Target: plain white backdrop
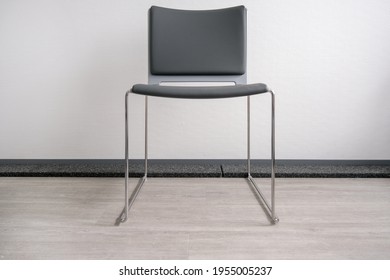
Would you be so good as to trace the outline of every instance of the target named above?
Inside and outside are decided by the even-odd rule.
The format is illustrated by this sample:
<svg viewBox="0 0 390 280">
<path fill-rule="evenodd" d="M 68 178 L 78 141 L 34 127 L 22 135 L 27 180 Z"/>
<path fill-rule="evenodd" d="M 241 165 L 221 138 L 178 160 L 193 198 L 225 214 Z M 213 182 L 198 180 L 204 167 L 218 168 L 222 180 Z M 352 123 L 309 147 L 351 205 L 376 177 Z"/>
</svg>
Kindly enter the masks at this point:
<svg viewBox="0 0 390 280">
<path fill-rule="evenodd" d="M 277 158 L 288 159 L 390 159 L 390 0 L 303 0 L 299 1 L 233 0 L 159 0 L 151 1 L 119 0 L 115 1 L 99 0 L 65 1 L 57 0 L 0 0 L 0 159 L 111 159 L 124 158 L 124 93 L 135 83 L 147 83 L 147 10 L 152 5 L 186 9 L 214 9 L 244 4 L 248 10 L 248 82 L 265 82 L 276 92 L 277 110 Z M 246 157 L 246 99 L 210 100 L 180 100 L 150 98 L 150 158 L 210 159 L 215 158 L 237 159 Z M 252 146 L 253 158 L 269 158 L 270 99 L 268 95 L 252 97 Z M 131 101 L 131 158 L 143 158 L 143 97 L 132 95 Z"/>
</svg>

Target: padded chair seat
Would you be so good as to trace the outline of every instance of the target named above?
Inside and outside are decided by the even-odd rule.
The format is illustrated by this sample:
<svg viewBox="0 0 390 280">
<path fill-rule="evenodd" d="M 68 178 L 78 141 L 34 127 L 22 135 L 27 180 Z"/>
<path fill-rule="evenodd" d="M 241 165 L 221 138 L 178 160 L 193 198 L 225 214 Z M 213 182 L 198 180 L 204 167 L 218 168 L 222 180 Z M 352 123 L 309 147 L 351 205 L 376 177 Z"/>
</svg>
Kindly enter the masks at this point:
<svg viewBox="0 0 390 280">
<path fill-rule="evenodd" d="M 199 99 L 225 98 L 245 96 L 264 93 L 269 91 L 267 85 L 260 83 L 242 85 L 244 84 L 229 86 L 162 86 L 155 84 L 137 84 L 132 87 L 132 92 L 138 94 L 150 96 L 176 98 Z"/>
</svg>

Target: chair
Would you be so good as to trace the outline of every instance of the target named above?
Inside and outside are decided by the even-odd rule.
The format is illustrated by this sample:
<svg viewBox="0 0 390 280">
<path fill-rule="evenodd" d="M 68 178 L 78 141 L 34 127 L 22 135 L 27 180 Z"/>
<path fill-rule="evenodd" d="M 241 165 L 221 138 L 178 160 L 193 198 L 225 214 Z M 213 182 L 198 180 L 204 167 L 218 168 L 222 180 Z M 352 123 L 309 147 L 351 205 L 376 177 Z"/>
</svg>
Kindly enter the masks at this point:
<svg viewBox="0 0 390 280">
<path fill-rule="evenodd" d="M 125 160 L 126 164 L 125 183 L 125 206 L 119 219 L 120 223 L 127 221 L 129 211 L 143 185 L 147 179 L 148 169 L 148 96 L 171 98 L 200 99 L 210 99 L 240 97 L 247 96 L 247 162 L 248 182 L 253 186 L 264 205 L 264 208 L 272 223 L 277 223 L 279 220 L 275 213 L 275 100 L 274 93 L 263 83 L 246 84 L 246 7 L 240 6 L 215 10 L 178 10 L 152 6 L 149 11 L 149 75 L 148 84 L 136 84 L 125 94 Z M 250 141 L 250 96 L 263 93 L 271 93 L 271 98 L 271 203 L 269 203 L 251 176 Z M 145 172 L 129 199 L 128 181 L 129 173 L 128 101 L 130 93 L 145 95 Z M 166 82 L 216 82 L 234 82 L 234 85 L 213 86 L 215 85 L 190 86 L 162 85 Z"/>
</svg>

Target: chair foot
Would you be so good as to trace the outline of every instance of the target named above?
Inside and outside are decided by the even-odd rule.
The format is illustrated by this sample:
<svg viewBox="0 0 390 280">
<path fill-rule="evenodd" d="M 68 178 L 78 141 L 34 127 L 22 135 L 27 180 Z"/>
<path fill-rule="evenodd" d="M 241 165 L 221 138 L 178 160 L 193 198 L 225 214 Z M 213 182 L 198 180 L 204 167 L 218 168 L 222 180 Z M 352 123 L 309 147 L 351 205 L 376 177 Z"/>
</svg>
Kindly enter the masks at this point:
<svg viewBox="0 0 390 280">
<path fill-rule="evenodd" d="M 116 220 L 114 224 L 116 226 L 121 226 L 119 225 L 127 221 L 126 215 L 125 214 L 123 210 L 122 212 L 118 218 Z"/>
<path fill-rule="evenodd" d="M 128 219 L 125 214 L 126 213 L 123 213 L 121 219 L 120 217 L 120 222 L 123 223 L 127 221 Z"/>
<path fill-rule="evenodd" d="M 257 196 L 265 207 L 265 212 L 267 215 L 272 224 L 276 224 L 279 222 L 279 218 L 275 215 L 273 214 L 274 212 L 274 205 L 272 202 L 271 206 L 263 194 L 260 189 L 257 185 L 252 176 L 249 174 L 247 179 L 251 186 L 253 187 L 257 194 Z"/>
<path fill-rule="evenodd" d="M 142 187 L 147 180 L 147 176 L 145 175 L 144 177 L 140 178 L 140 179 L 132 194 L 130 198 L 127 202 L 127 208 L 125 204 L 125 206 L 122 212 L 117 220 L 115 224 L 118 225 L 121 223 L 125 223 L 128 219 L 129 211 L 138 195 Z"/>
</svg>

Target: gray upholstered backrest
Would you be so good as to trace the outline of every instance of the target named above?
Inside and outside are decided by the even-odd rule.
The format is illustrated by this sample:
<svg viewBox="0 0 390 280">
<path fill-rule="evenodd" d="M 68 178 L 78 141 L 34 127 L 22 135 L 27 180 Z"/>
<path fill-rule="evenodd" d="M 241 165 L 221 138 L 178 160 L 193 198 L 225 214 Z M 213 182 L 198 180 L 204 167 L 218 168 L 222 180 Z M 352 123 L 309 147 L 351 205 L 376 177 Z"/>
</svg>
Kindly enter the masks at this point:
<svg viewBox="0 0 390 280">
<path fill-rule="evenodd" d="M 150 76 L 231 76 L 235 78 L 245 76 L 246 72 L 246 10 L 244 6 L 215 10 L 178 10 L 151 6 L 149 13 L 149 66 Z"/>
</svg>

